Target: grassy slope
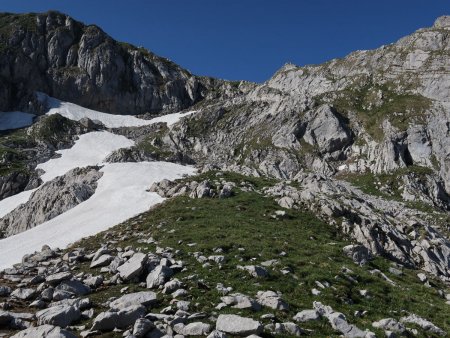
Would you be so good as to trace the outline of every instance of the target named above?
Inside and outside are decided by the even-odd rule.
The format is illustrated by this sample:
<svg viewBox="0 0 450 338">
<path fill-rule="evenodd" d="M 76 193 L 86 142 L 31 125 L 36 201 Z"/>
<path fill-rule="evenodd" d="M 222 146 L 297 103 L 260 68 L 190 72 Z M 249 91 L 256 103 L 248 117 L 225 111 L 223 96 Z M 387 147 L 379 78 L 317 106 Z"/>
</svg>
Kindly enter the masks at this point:
<svg viewBox="0 0 450 338">
<path fill-rule="evenodd" d="M 404 276 L 398 277 L 387 272 L 391 262 L 379 257 L 364 267 L 357 266 L 342 254 L 342 247 L 350 243 L 340 236 L 335 228 L 321 221 L 306 210 L 289 210 L 284 219 L 275 219 L 271 217 L 275 211 L 280 209 L 274 201 L 255 192 L 238 192 L 234 197 L 227 199 L 191 199 L 184 197 L 175 198 L 154 209 L 108 231 L 80 242 L 75 245 L 96 249 L 106 236 L 117 240 L 127 234 L 127 240 L 119 240 L 118 246 L 131 245 L 144 248 L 152 252 L 156 249 L 155 245 L 141 244 L 135 234 L 139 233 L 155 237 L 160 247 L 171 247 L 180 252 L 175 256 L 188 264 L 188 270 L 175 276 L 187 283 L 192 304 L 198 304 L 191 311 L 215 312 L 214 308 L 220 301 L 220 296 L 215 289 L 217 282 L 233 287 L 234 291 L 254 297 L 258 290 L 274 290 L 283 292 L 283 298 L 290 304 L 290 310 L 286 313 L 266 309 L 255 313 L 229 308 L 219 311 L 238 313 L 256 318 L 266 313 L 275 313 L 279 321 L 290 321 L 297 311 L 311 308 L 314 300 L 320 301 L 345 314 L 348 320 L 363 329 L 367 328 L 382 335 L 380 331 L 374 330 L 371 326 L 372 321 L 388 317 L 398 318 L 410 311 L 426 318 L 450 333 L 450 307 L 437 293 L 436 288 L 428 288 L 420 284 L 416 276 L 417 271 L 404 270 Z M 236 269 L 236 265 L 256 264 L 274 258 L 280 261 L 279 265 L 270 270 L 270 277 L 266 279 L 255 279 Z M 210 268 L 204 268 L 192 256 L 193 252 L 200 251 L 206 256 L 214 254 L 214 249 L 219 247 L 224 250 L 227 261 L 220 270 L 214 262 Z M 337 335 L 325 320 L 300 324 L 302 328 L 314 330 L 313 336 Z M 118 296 L 121 286 L 97 292 L 90 297 L 98 304 L 112 296 Z M 399 285 L 391 286 L 379 277 L 370 274 L 369 270 L 379 268 Z M 326 289 L 318 296 L 313 296 L 310 289 L 317 288 L 315 281 L 328 282 L 332 287 Z M 351 282 L 341 270 L 345 266 L 352 270 L 357 283 Z M 272 182 L 246 178 L 259 188 Z M 367 316 L 360 318 L 353 316 L 356 310 L 368 310 Z M 288 267 L 294 272 L 285 276 L 278 271 L 284 267 Z M 370 299 L 359 295 L 360 289 L 369 289 Z M 196 282 L 203 279 L 210 289 L 199 288 Z M 239 183 L 243 178 L 233 174 L 226 177 Z M 85 264 L 81 269 L 96 273 Z M 168 306 L 169 297 L 159 307 Z M 288 254 L 283 257 L 279 255 L 283 250 Z M 438 282 L 432 282 L 447 292 Z M 190 280 L 184 278 L 193 275 L 197 276 Z M 187 243 L 198 243 L 191 248 Z M 134 291 L 140 288 L 133 285 Z"/>
</svg>

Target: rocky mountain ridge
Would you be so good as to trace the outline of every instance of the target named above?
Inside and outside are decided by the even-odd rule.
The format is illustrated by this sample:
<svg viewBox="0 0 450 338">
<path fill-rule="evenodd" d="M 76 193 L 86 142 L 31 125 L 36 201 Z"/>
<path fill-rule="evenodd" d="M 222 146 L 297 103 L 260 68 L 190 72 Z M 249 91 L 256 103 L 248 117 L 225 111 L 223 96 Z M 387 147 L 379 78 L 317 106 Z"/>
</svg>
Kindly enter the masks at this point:
<svg viewBox="0 0 450 338">
<path fill-rule="evenodd" d="M 450 16 L 439 17 L 432 27 L 420 29 L 395 43 L 370 51 L 359 51 L 324 64 L 300 67 L 288 63 L 265 83 L 231 82 L 194 76 L 184 69 L 147 51 L 114 41 L 96 26 L 86 26 L 62 14 L 51 12 L 42 14 L 0 16 L 0 56 L 2 92 L 0 110 L 19 109 L 40 115 L 49 110 L 36 91 L 105 112 L 141 114 L 142 119 L 185 109 L 194 111 L 173 123 L 111 127 L 87 118 L 74 121 L 58 114 L 40 116 L 30 128 L 0 134 L 0 200 L 26 189 L 40 187 L 28 200 L 0 220 L 0 228 L 6 237 L 40 224 L 88 200 L 95 193 L 97 180 L 102 176 L 98 167 L 75 169 L 42 185 L 37 165 L 57 155 L 56 150 L 72 147 L 84 134 L 99 130 L 126 138 L 130 146 L 110 152 L 99 165 L 166 161 L 192 165 L 199 169 L 200 178 L 172 182 L 165 180 L 146 188 L 148 193 L 156 193 L 170 201 L 100 235 L 81 240 L 81 247 L 62 252 L 45 247 L 42 252 L 24 257 L 22 263 L 0 274 L 0 297 L 4 297 L 3 310 L 0 320 L 9 331 L 31 327 L 17 336 L 53 332 L 59 336 L 108 334 L 114 329 L 125 336 L 206 336 L 215 328 L 210 337 L 261 335 L 271 336 L 328 335 L 339 333 L 346 337 L 403 336 L 438 336 L 450 331 L 445 318 L 450 279 L 450 160 L 448 155 L 450 115 Z M 116 307 L 123 283 L 135 290 L 160 288 L 165 307 L 150 313 L 154 301 L 135 307 Z M 232 293 L 225 286 L 216 286 L 222 303 L 217 304 L 217 295 L 210 292 L 218 276 L 234 284 L 247 274 L 256 279 Z M 102 312 L 94 317 L 95 310 L 83 296 L 89 292 L 111 297 L 93 302 Z M 398 301 L 386 314 L 375 308 L 379 301 L 387 307 L 385 291 Z M 303 301 L 296 316 L 286 308 L 300 296 L 310 301 L 307 308 Z M 32 314 L 16 313 L 26 305 L 44 309 Z M 277 312 L 256 318 L 254 313 L 266 306 Z M 190 292 L 172 275 L 180 273 Z M 25 70 L 37 80 L 25 83 Z M 155 233 L 165 245 L 163 249 L 152 237 Z M 174 291 L 173 300 L 166 302 L 168 290 Z M 355 290 L 374 283 L 373 290 Z M 174 258 L 181 256 L 190 263 L 186 265 Z M 190 313 L 191 307 L 206 313 Z M 329 268 L 330 274 L 316 276 Z M 298 289 L 306 283 L 308 292 Z M 286 292 L 293 299 L 280 298 Z M 352 259 L 357 266 L 347 268 Z M 68 327 L 81 322 L 83 327 Z"/>
</svg>

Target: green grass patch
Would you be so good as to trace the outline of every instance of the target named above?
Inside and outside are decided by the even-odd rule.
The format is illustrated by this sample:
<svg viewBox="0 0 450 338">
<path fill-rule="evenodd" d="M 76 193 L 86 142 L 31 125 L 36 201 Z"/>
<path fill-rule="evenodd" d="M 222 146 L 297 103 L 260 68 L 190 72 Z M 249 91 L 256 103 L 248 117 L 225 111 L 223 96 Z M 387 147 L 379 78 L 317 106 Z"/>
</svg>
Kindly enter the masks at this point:
<svg viewBox="0 0 450 338">
<path fill-rule="evenodd" d="M 131 220 L 108 231 L 109 236 L 116 239 L 128 234 L 127 239 L 116 244 L 122 247 L 130 245 L 154 252 L 156 246 L 138 243 L 139 237 L 152 236 L 157 240 L 160 247 L 170 247 L 178 251 L 176 258 L 184 261 L 188 269 L 175 276 L 184 281 L 191 297 L 192 311 L 235 313 L 256 318 L 265 313 L 275 313 L 278 321 L 291 321 L 297 311 L 312 308 L 313 301 L 319 301 L 345 314 L 350 322 L 364 329 L 369 329 L 382 336 L 382 332 L 373 329 L 371 325 L 373 321 L 388 317 L 398 318 L 410 311 L 428 319 L 446 331 L 450 330 L 450 308 L 435 290 L 421 285 L 415 275 L 417 271 L 404 269 L 404 276 L 398 277 L 387 272 L 391 262 L 379 257 L 361 268 L 342 254 L 342 248 L 349 243 L 336 228 L 320 220 L 307 210 L 288 210 L 285 218 L 277 219 L 272 217 L 275 211 L 280 209 L 273 199 L 265 197 L 257 192 L 237 191 L 232 198 L 191 199 L 186 197 L 177 197 Z M 270 290 L 281 291 L 290 308 L 287 312 L 274 311 L 266 308 L 257 313 L 229 308 L 218 311 L 213 308 L 220 302 L 220 296 L 214 287 L 218 283 L 233 287 L 234 291 L 254 297 L 259 290 Z M 237 269 L 237 265 L 258 264 L 276 258 L 280 263 L 269 270 L 269 278 L 256 279 Z M 193 256 L 193 252 L 200 252 L 205 256 L 213 255 L 219 247 L 227 259 L 221 268 L 214 263 L 204 268 Z M 322 337 L 336 334 L 325 320 L 300 324 L 304 328 L 314 330 L 313 336 Z M 75 245 L 94 249 L 98 248 L 105 234 L 101 234 L 82 241 Z M 262 180 L 249 178 L 234 174 L 227 174 L 226 179 L 237 182 L 252 180 L 255 187 L 262 187 L 267 183 Z M 398 285 L 394 287 L 368 271 L 376 268 L 384 272 Z M 319 296 L 313 296 L 310 289 L 317 288 L 316 281 L 327 282 L 332 286 L 323 290 Z M 370 298 L 362 297 L 358 292 L 363 289 L 369 290 Z M 355 316 L 354 311 L 368 311 L 364 317 Z M 354 273 L 346 274 L 342 272 L 342 267 L 348 267 Z M 285 267 L 292 272 L 285 275 L 279 271 Z M 166 296 L 160 306 L 165 307 L 170 299 Z M 208 173 L 194 179 L 199 180 L 215 174 Z M 194 246 L 188 246 L 189 243 L 198 243 Z M 439 287 L 446 288 L 437 282 Z"/>
</svg>

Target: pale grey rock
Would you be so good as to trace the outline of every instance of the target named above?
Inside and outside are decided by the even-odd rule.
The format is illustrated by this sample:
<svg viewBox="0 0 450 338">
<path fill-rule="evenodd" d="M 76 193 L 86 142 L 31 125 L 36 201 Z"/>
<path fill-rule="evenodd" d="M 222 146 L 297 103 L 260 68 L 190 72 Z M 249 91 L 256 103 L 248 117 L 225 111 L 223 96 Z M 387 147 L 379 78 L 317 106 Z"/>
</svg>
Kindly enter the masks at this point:
<svg viewBox="0 0 450 338">
<path fill-rule="evenodd" d="M 216 322 L 216 330 L 233 335 L 246 336 L 252 334 L 259 334 L 263 332 L 263 327 L 261 323 L 250 318 L 243 317 L 236 315 L 226 315 L 220 314 Z"/>
<path fill-rule="evenodd" d="M 97 275 L 99 276 L 92 276 L 85 279 L 84 279 L 83 283 L 89 287 L 94 288 L 94 289 L 98 287 L 103 284 L 104 279 L 102 275 Z"/>
<path fill-rule="evenodd" d="M 217 330 L 213 330 L 207 337 L 208 338 L 225 338 L 227 337 L 225 333 L 222 332 Z"/>
<path fill-rule="evenodd" d="M 401 323 L 392 318 L 385 318 L 378 321 L 372 323 L 373 327 L 393 332 L 403 333 L 406 329 L 404 325 Z"/>
<path fill-rule="evenodd" d="M 400 318 L 400 323 L 405 323 L 414 324 L 420 327 L 426 331 L 436 335 L 445 336 L 446 332 L 429 321 L 421 317 L 414 314 L 410 314 L 410 315 Z"/>
<path fill-rule="evenodd" d="M 288 310 L 289 306 L 288 305 L 281 297 L 281 292 L 280 294 L 272 291 L 258 291 L 257 296 L 257 301 L 263 306 L 265 306 L 275 310 L 278 310 L 283 311 Z"/>
<path fill-rule="evenodd" d="M 305 133 L 303 136 L 304 140 L 311 145 L 316 145 L 322 153 L 330 153 L 343 148 L 351 142 L 351 136 L 348 129 L 343 122 L 343 118 L 339 116 L 335 109 L 328 105 L 324 105 L 307 115 L 305 118 L 308 122 L 307 123 Z"/>
<path fill-rule="evenodd" d="M 371 256 L 369 250 L 365 247 L 361 245 L 348 245 L 343 248 L 343 251 L 346 256 L 352 259 L 355 263 L 359 265 L 363 265 L 368 262 L 371 258 Z"/>
<path fill-rule="evenodd" d="M 117 268 L 117 270 L 119 273 L 120 277 L 124 280 L 130 280 L 134 278 L 139 276 L 143 270 L 144 265 L 147 260 L 147 255 L 143 253 L 138 252 L 133 255 L 129 260 L 122 265 Z"/>
<path fill-rule="evenodd" d="M 63 281 L 64 280 L 68 280 L 72 278 L 74 276 L 69 272 L 61 272 L 59 273 L 53 274 L 46 277 L 45 280 L 47 283 L 52 285 L 56 285 Z"/>
<path fill-rule="evenodd" d="M 138 319 L 143 317 L 145 313 L 145 307 L 138 305 L 134 305 L 129 307 L 124 308 L 118 311 L 109 311 L 100 313 L 94 320 L 91 330 L 107 331 L 111 331 L 115 328 L 123 329 L 134 324 Z"/>
<path fill-rule="evenodd" d="M 70 280 L 66 280 L 61 282 L 55 289 L 56 290 L 60 290 L 70 292 L 78 296 L 82 296 L 90 293 L 92 291 L 89 287 L 78 280 L 74 279 Z"/>
<path fill-rule="evenodd" d="M 275 326 L 275 332 L 276 334 L 293 336 L 297 337 L 300 336 L 305 333 L 303 330 L 294 323 L 288 322 L 284 322 L 286 323 L 276 323 Z"/>
<path fill-rule="evenodd" d="M 114 256 L 112 256 L 108 254 L 104 254 L 96 258 L 94 258 L 91 263 L 90 267 L 93 268 L 106 266 L 110 264 L 114 259 Z"/>
<path fill-rule="evenodd" d="M 251 298 L 245 295 L 238 293 L 233 293 L 235 294 L 230 294 L 222 297 L 220 298 L 222 302 L 228 306 L 231 306 L 238 309 L 250 309 L 255 311 L 259 311 L 261 309 L 261 305 L 258 302 Z"/>
<path fill-rule="evenodd" d="M 109 305 L 112 309 L 123 309 L 133 305 L 142 305 L 146 307 L 155 304 L 157 301 L 157 296 L 155 292 L 149 291 L 142 291 L 140 292 L 132 293 L 124 295 L 117 299 L 111 302 Z"/>
<path fill-rule="evenodd" d="M 178 280 L 176 278 L 172 280 L 165 283 L 162 292 L 166 294 L 172 293 L 182 287 L 183 283 Z"/>
<path fill-rule="evenodd" d="M 14 338 L 69 338 L 76 338 L 76 336 L 68 331 L 64 330 L 59 327 L 51 325 L 43 325 L 36 327 L 32 327 L 19 332 L 11 337 Z"/>
<path fill-rule="evenodd" d="M 36 291 L 35 289 L 27 288 L 18 288 L 11 292 L 10 296 L 15 298 L 23 300 L 27 300 L 31 299 L 36 295 Z"/>
<path fill-rule="evenodd" d="M 253 277 L 258 278 L 264 278 L 268 276 L 268 271 L 264 268 L 260 266 L 250 265 L 246 265 L 248 266 L 237 266 L 238 269 L 246 271 Z"/>
<path fill-rule="evenodd" d="M 315 310 L 303 310 L 299 312 L 292 318 L 296 321 L 299 322 L 304 322 L 312 320 L 316 320 L 320 319 L 320 317 L 319 313 Z"/>
<path fill-rule="evenodd" d="M 164 266 L 159 265 L 151 272 L 149 274 L 146 279 L 147 288 L 155 288 L 159 286 L 164 284 L 173 274 L 173 272 L 171 268 Z"/>
<path fill-rule="evenodd" d="M 209 324 L 204 323 L 200 322 L 193 322 L 186 325 L 182 324 L 183 323 L 177 324 L 174 327 L 175 332 L 184 336 L 206 336 L 211 330 L 211 325 Z"/>
<path fill-rule="evenodd" d="M 368 331 L 364 331 L 360 329 L 354 325 L 347 322 L 346 318 L 343 314 L 339 312 L 335 312 L 330 306 L 326 306 L 318 302 L 314 302 L 313 305 L 315 309 L 319 314 L 327 319 L 332 327 L 334 329 L 342 333 L 344 337 L 353 338 L 363 338 L 376 337 L 373 333 Z"/>
<path fill-rule="evenodd" d="M 47 324 L 53 325 L 65 328 L 81 318 L 81 313 L 79 308 L 75 306 L 67 305 L 58 305 L 42 310 L 38 311 L 36 314 L 38 325 L 42 325 Z"/>
<path fill-rule="evenodd" d="M 155 328 L 155 325 L 148 319 L 144 318 L 140 318 L 136 320 L 136 321 L 133 328 L 133 336 L 137 337 L 138 338 L 144 337 L 148 332 Z"/>
</svg>

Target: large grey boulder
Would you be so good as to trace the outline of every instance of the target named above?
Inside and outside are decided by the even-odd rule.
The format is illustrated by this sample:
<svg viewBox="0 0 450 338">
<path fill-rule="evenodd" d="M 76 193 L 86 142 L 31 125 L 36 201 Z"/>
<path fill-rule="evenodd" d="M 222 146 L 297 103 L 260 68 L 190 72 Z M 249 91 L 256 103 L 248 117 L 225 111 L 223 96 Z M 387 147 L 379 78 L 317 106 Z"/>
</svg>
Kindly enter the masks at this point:
<svg viewBox="0 0 450 338">
<path fill-rule="evenodd" d="M 225 304 L 229 306 L 233 306 L 234 308 L 241 309 L 250 309 L 255 311 L 259 311 L 261 308 L 261 304 L 256 301 L 253 299 L 245 295 L 238 293 L 233 293 L 235 294 L 231 294 L 221 297 L 221 301 Z"/>
<path fill-rule="evenodd" d="M 75 335 L 59 327 L 51 325 L 42 325 L 37 327 L 32 327 L 19 332 L 11 337 L 13 338 L 77 338 Z"/>
<path fill-rule="evenodd" d="M 343 248 L 343 250 L 344 254 L 348 257 L 352 259 L 355 263 L 359 265 L 363 265 L 369 261 L 372 257 L 368 249 L 362 245 L 348 245 Z"/>
<path fill-rule="evenodd" d="M 440 336 L 445 336 L 446 332 L 428 320 L 421 317 L 415 314 L 410 314 L 410 315 L 400 318 L 400 322 L 403 323 L 407 323 L 416 325 L 422 328 L 426 331 Z"/>
<path fill-rule="evenodd" d="M 288 309 L 289 307 L 287 303 L 281 298 L 281 294 L 271 291 L 258 291 L 257 295 L 257 299 L 259 303 L 263 306 L 265 306 L 275 310 L 279 310 L 283 311 Z"/>
<path fill-rule="evenodd" d="M 72 278 L 74 276 L 69 272 L 60 272 L 47 276 L 45 279 L 45 280 L 48 284 L 55 285 L 56 285 L 65 280 L 68 280 Z"/>
<path fill-rule="evenodd" d="M 406 329 L 404 325 L 396 320 L 392 318 L 385 318 L 378 321 L 372 323 L 373 327 L 394 332 L 403 333 Z"/>
<path fill-rule="evenodd" d="M 92 291 L 89 287 L 78 280 L 74 279 L 70 280 L 66 280 L 61 282 L 55 289 L 70 292 L 74 294 L 74 295 L 81 296 L 88 294 Z"/>
<path fill-rule="evenodd" d="M 70 305 L 58 305 L 37 312 L 36 315 L 39 325 L 49 324 L 61 327 L 66 327 L 70 325 L 80 319 L 81 313 L 79 307 Z"/>
<path fill-rule="evenodd" d="M 36 291 L 35 289 L 27 288 L 19 288 L 11 292 L 11 297 L 12 297 L 23 300 L 28 300 L 32 298 L 36 295 Z"/>
<path fill-rule="evenodd" d="M 243 317 L 236 315 L 228 314 L 230 315 L 226 315 L 220 314 L 216 322 L 216 330 L 224 332 L 232 335 L 245 336 L 253 334 L 259 334 L 263 332 L 263 327 L 261 323 L 250 318 Z"/>
<path fill-rule="evenodd" d="M 369 331 L 364 331 L 352 324 L 348 323 L 344 314 L 335 311 L 329 306 L 324 305 L 319 302 L 314 302 L 313 305 L 315 309 L 319 314 L 327 319 L 334 330 L 341 332 L 345 337 L 350 338 L 375 338 L 375 334 Z"/>
<path fill-rule="evenodd" d="M 136 320 L 136 321 L 133 328 L 133 336 L 138 337 L 136 338 L 144 337 L 148 332 L 152 330 L 155 326 L 152 321 L 146 318 L 140 318 Z"/>
<path fill-rule="evenodd" d="M 182 323 L 176 324 L 174 327 L 175 332 L 176 332 L 181 335 L 186 336 L 204 336 L 208 334 L 211 330 L 211 325 L 209 324 L 204 323 L 200 322 L 194 322 L 186 325 Z"/>
<path fill-rule="evenodd" d="M 155 304 L 157 301 L 157 296 L 155 292 L 149 291 L 142 291 L 140 292 L 132 293 L 124 295 L 117 299 L 113 301 L 109 304 L 112 309 L 123 309 L 133 305 L 141 305 L 146 307 Z"/>
<path fill-rule="evenodd" d="M 154 288 L 159 287 L 159 286 L 164 284 L 173 274 L 173 270 L 170 268 L 166 266 L 159 265 L 151 272 L 149 274 L 146 279 L 147 288 Z"/>
<path fill-rule="evenodd" d="M 300 322 L 304 322 L 312 320 L 316 320 L 320 319 L 320 317 L 319 313 L 315 310 L 305 310 L 298 312 L 293 318 L 295 321 Z"/>
<path fill-rule="evenodd" d="M 122 265 L 117 268 L 117 272 L 118 271 L 121 278 L 126 281 L 134 278 L 139 276 L 143 270 L 144 265 L 147 260 L 147 255 L 143 253 L 138 252 L 133 255 L 129 260 Z"/>
<path fill-rule="evenodd" d="M 111 331 L 115 328 L 123 329 L 134 324 L 137 320 L 145 315 L 145 307 L 138 305 L 134 305 L 129 307 L 124 308 L 118 311 L 108 311 L 100 313 L 93 321 L 93 325 L 91 330 Z"/>
</svg>

